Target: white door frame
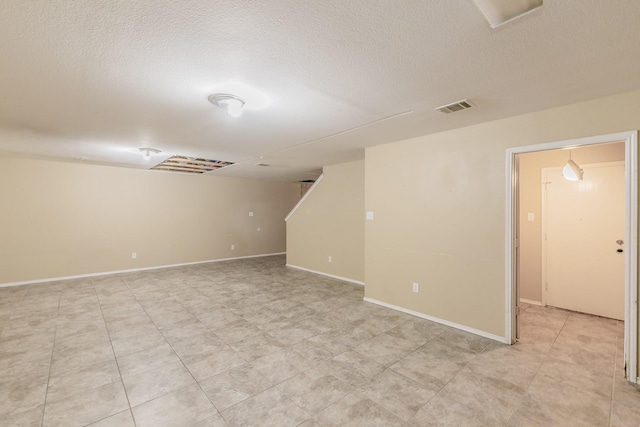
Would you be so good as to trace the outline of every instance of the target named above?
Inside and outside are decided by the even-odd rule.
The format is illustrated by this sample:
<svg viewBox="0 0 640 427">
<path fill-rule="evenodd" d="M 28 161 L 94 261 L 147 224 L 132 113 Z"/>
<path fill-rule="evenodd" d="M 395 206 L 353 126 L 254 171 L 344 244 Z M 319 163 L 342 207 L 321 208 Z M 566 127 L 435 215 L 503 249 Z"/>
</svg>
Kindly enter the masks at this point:
<svg viewBox="0 0 640 427">
<path fill-rule="evenodd" d="M 557 167 L 543 167 L 541 171 L 541 202 L 542 202 L 540 219 L 541 221 L 541 246 L 542 254 L 541 258 L 542 262 L 542 270 L 540 287 L 541 291 L 541 300 L 542 306 L 547 306 L 547 288 L 545 285 L 547 281 L 547 276 L 548 272 L 547 268 L 548 264 L 547 242 L 545 238 L 547 231 L 547 193 L 548 189 L 545 184 L 547 183 L 547 173 L 552 171 L 559 172 L 563 170 L 563 166 Z M 624 166 L 625 162 L 623 161 L 609 161 L 611 162 L 589 163 L 580 163 L 580 167 L 584 169 L 611 166 Z"/>
<path fill-rule="evenodd" d="M 511 148 L 506 150 L 506 203 L 505 298 L 505 342 L 511 344 L 515 343 L 516 320 L 516 311 L 518 303 L 515 299 L 517 282 L 516 277 L 515 253 L 516 243 L 515 239 L 518 220 L 515 216 L 517 209 L 515 205 L 517 190 L 517 176 L 515 166 L 515 156 L 519 154 L 621 141 L 625 141 L 625 242 L 629 242 L 625 252 L 625 320 L 624 353 L 627 370 L 627 379 L 633 383 L 639 383 L 637 362 L 638 280 L 638 180 L 638 130 L 625 132 Z"/>
</svg>

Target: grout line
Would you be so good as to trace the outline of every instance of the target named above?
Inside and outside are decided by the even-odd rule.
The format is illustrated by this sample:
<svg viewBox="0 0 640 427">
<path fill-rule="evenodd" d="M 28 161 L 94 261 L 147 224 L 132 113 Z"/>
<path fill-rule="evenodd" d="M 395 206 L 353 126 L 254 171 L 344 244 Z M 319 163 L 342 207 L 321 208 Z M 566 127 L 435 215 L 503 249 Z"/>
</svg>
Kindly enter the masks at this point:
<svg viewBox="0 0 640 427">
<path fill-rule="evenodd" d="M 128 406 L 130 414 L 135 426 L 137 424 L 133 415 L 132 409 L 127 390 L 124 383 L 120 368 L 112 341 L 108 326 L 105 318 L 104 317 L 104 313 L 102 309 L 102 304 L 98 295 L 96 288 L 94 283 L 94 290 L 102 318 L 109 340 L 113 354 L 114 360 L 120 376 L 120 381 L 126 397 Z M 105 418 L 122 413 L 118 411 L 118 413 L 110 415 Z M 124 283 L 124 280 L 120 279 L 123 283 Z"/>
<path fill-rule="evenodd" d="M 609 426 L 611 427 L 612 425 L 613 408 L 614 402 L 615 391 L 616 381 L 616 367 L 619 354 L 619 343 L 620 339 L 619 335 L 616 339 L 616 347 L 615 356 L 613 362 L 613 374 L 611 390 L 611 395 L 609 413 Z"/>
<path fill-rule="evenodd" d="M 58 319 L 60 308 L 61 301 L 62 297 L 62 291 L 60 291 L 58 298 L 58 305 L 56 313 L 56 320 L 54 332 L 54 337 L 52 345 L 48 376 L 47 377 L 47 386 L 45 392 L 45 396 L 42 413 L 41 425 L 44 425 L 44 420 L 46 409 L 47 399 L 50 380 L 53 362 L 53 356 L 55 348 L 56 338 L 58 326 Z"/>
</svg>

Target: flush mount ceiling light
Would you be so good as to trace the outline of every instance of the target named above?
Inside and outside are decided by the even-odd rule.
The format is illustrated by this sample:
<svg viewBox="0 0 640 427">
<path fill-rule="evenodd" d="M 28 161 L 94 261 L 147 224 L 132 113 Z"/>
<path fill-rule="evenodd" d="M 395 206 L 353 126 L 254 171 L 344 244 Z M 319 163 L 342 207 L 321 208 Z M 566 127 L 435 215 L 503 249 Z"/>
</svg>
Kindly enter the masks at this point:
<svg viewBox="0 0 640 427">
<path fill-rule="evenodd" d="M 219 107 L 226 109 L 228 114 L 234 117 L 239 117 L 242 113 L 243 108 L 245 103 L 242 99 L 236 96 L 231 94 L 221 93 L 217 93 L 209 96 L 208 98 L 210 102 Z"/>
<path fill-rule="evenodd" d="M 567 163 L 563 169 L 563 175 L 567 180 L 574 181 L 583 180 L 583 171 L 571 158 L 571 150 L 570 152 L 570 157 Z"/>
<path fill-rule="evenodd" d="M 142 148 L 137 149 L 142 153 L 145 160 L 149 160 L 151 158 L 151 154 L 152 155 L 160 154 L 161 150 L 153 148 L 144 147 Z"/>
<path fill-rule="evenodd" d="M 543 5 L 543 0 L 472 0 L 483 14 L 493 29 L 529 13 L 537 9 Z"/>
</svg>

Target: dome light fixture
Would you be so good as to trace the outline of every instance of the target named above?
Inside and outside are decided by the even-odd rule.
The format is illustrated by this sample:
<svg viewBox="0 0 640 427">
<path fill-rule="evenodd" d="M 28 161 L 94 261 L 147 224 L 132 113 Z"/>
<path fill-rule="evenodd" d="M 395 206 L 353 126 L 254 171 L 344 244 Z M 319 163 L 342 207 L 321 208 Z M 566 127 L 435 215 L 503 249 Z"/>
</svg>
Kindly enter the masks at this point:
<svg viewBox="0 0 640 427">
<path fill-rule="evenodd" d="M 149 160 L 151 158 L 151 154 L 152 155 L 160 154 L 161 150 L 153 148 L 145 147 L 137 149 L 142 153 L 145 160 Z"/>
<path fill-rule="evenodd" d="M 239 117 L 242 113 L 243 108 L 245 103 L 242 99 L 234 95 L 225 93 L 217 93 L 209 96 L 208 98 L 210 102 L 219 107 L 226 109 L 228 114 L 233 117 Z"/>
<path fill-rule="evenodd" d="M 583 180 L 583 171 L 571 158 L 571 150 L 570 152 L 570 157 L 567 163 L 563 169 L 563 176 L 568 180 L 572 181 L 576 181 Z"/>
</svg>

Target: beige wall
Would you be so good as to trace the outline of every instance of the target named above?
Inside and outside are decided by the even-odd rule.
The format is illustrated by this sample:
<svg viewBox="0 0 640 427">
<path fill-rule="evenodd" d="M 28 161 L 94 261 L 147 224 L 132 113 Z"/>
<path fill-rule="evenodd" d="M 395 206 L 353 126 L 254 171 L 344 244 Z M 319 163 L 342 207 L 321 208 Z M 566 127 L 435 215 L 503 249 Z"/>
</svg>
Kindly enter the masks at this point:
<svg viewBox="0 0 640 427">
<path fill-rule="evenodd" d="M 416 138 L 366 149 L 365 194 L 365 211 L 374 211 L 375 221 L 365 221 L 365 293 L 366 297 L 503 337 L 505 333 L 505 153 L 507 148 L 625 131 L 640 128 L 640 91 L 637 91 Z M 420 293 L 412 294 L 412 282 L 420 282 Z"/>
<path fill-rule="evenodd" d="M 0 283 L 15 282 L 218 259 L 285 252 L 285 216 L 299 198 L 299 185 L 226 178 L 211 176 L 197 176 L 103 166 L 9 157 L 0 157 L 0 198 L 2 205 L 0 220 Z M 131 252 L 137 253 L 137 259 L 131 259 Z"/>
<path fill-rule="evenodd" d="M 287 221 L 287 264 L 359 282 L 364 281 L 364 160 L 325 167 L 322 180 L 317 184 Z M 328 262 L 328 256 L 332 256 L 332 263 Z"/>
<path fill-rule="evenodd" d="M 542 168 L 553 167 L 561 167 L 565 165 L 569 156 L 569 150 L 551 150 L 519 155 L 519 171 L 520 205 L 519 209 L 520 239 L 520 297 L 531 301 L 540 302 L 542 289 L 542 238 L 541 233 L 542 225 L 541 199 L 542 195 L 541 174 Z M 611 144 L 601 144 L 578 148 L 571 150 L 571 156 L 579 165 L 617 161 L 624 161 L 625 150 L 624 142 Z M 528 221 L 528 213 L 533 213 L 534 221 Z"/>
</svg>

